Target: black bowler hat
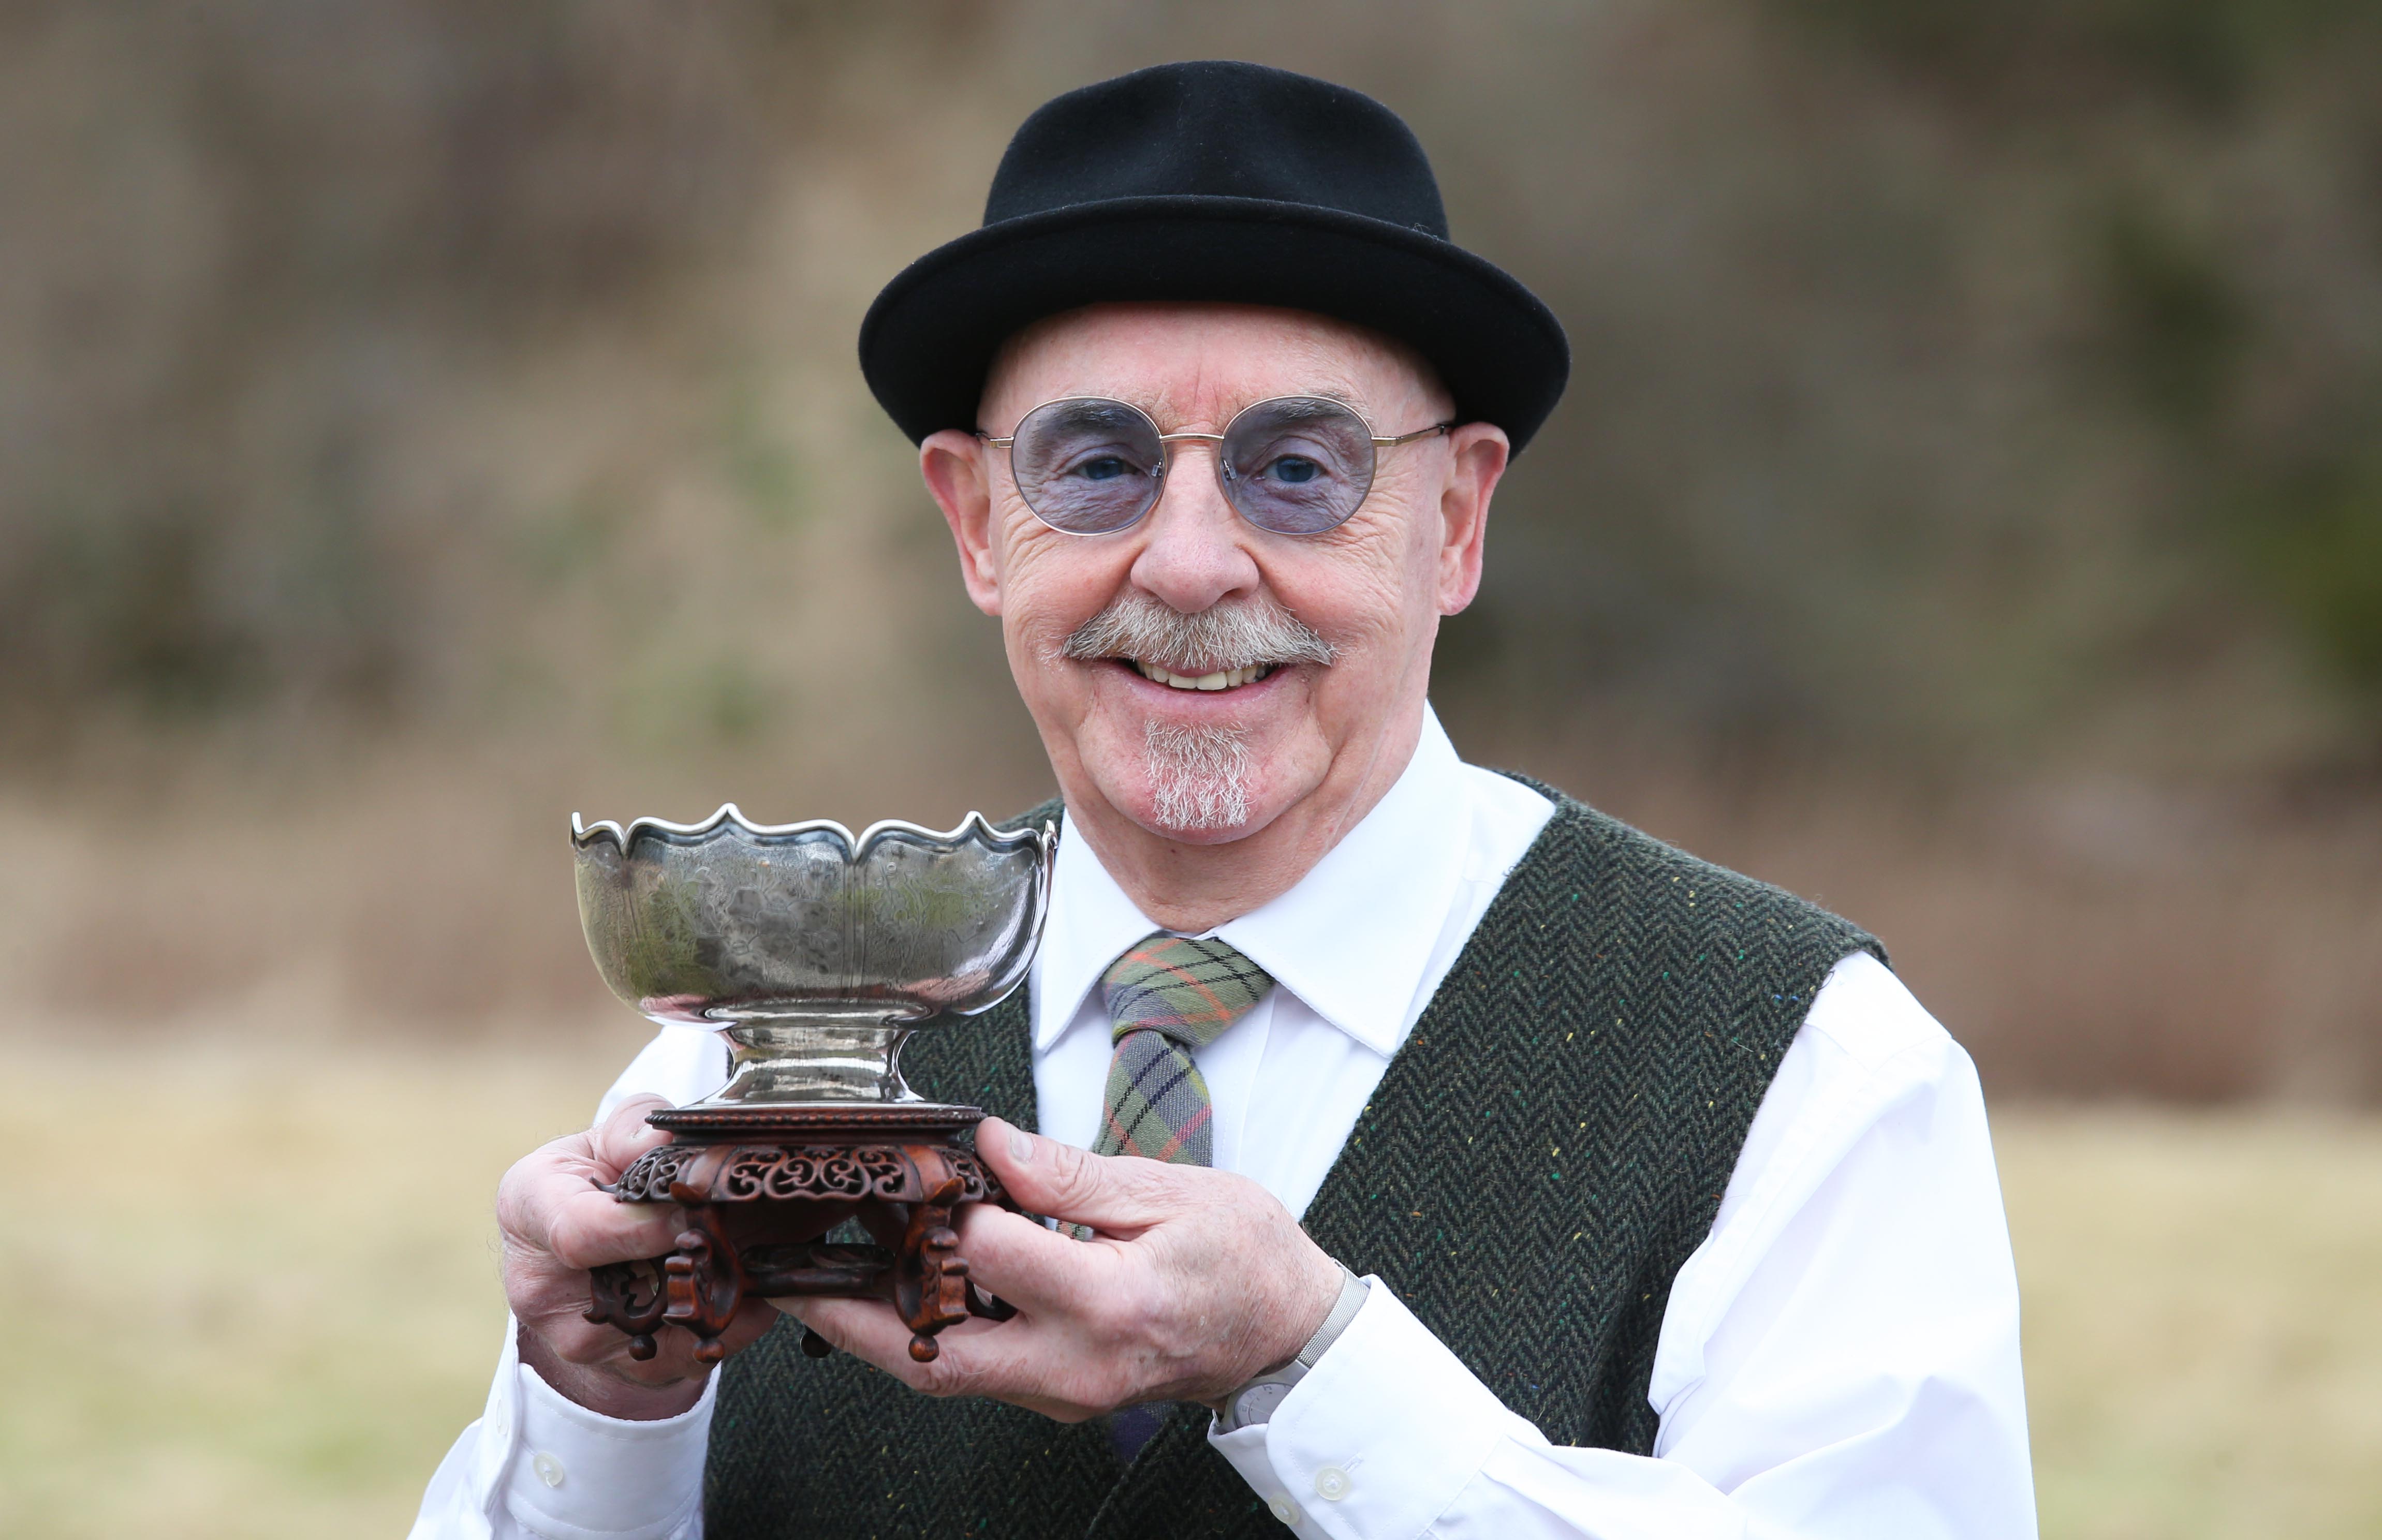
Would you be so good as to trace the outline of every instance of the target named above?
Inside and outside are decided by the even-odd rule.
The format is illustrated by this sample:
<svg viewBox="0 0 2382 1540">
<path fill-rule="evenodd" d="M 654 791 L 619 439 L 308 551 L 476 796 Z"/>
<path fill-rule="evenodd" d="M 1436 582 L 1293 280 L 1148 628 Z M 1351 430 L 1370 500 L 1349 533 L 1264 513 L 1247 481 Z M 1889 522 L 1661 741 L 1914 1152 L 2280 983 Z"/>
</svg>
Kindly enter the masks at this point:
<svg viewBox="0 0 2382 1540">
<path fill-rule="evenodd" d="M 982 226 L 912 263 L 881 291 L 861 326 L 861 369 L 877 398 L 914 442 L 944 428 L 974 429 L 986 373 L 1001 341 L 1033 321 L 1097 301 L 1214 300 L 1284 306 L 1341 318 L 1403 339 L 1431 361 L 1455 397 L 1459 418 L 1497 423 L 1519 449 L 1561 397 L 1570 366 L 1567 341 L 1553 312 L 1512 275 L 1451 242 L 1435 177 L 1413 132 L 1388 108 L 1356 91 L 1271 67 L 1206 60 L 1149 67 L 1060 95 L 1029 116 L 1012 141 L 994 177 Z"/>
</svg>

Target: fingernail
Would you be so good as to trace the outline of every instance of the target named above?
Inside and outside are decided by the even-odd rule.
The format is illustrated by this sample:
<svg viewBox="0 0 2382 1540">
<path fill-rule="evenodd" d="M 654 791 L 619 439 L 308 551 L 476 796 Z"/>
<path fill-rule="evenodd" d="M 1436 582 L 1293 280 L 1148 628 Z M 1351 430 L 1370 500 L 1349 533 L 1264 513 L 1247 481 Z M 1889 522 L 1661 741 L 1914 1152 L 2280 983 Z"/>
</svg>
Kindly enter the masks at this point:
<svg viewBox="0 0 2382 1540">
<path fill-rule="evenodd" d="M 1013 1160 L 1020 1164 L 1030 1163 L 1033 1154 L 1033 1140 L 1025 1131 L 1012 1125 L 1008 1132 L 1008 1143 Z"/>
</svg>

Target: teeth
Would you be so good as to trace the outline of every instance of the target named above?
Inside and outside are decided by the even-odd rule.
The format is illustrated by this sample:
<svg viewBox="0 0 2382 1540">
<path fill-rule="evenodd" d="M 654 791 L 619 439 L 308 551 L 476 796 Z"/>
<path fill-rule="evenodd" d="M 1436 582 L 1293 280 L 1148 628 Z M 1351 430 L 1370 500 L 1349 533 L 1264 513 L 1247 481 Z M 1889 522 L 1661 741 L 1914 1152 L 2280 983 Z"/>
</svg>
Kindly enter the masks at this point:
<svg viewBox="0 0 2382 1540">
<path fill-rule="evenodd" d="M 1174 674 L 1160 666 L 1136 659 L 1129 661 L 1144 677 L 1179 690 L 1211 691 L 1233 689 L 1262 678 L 1271 672 L 1272 665 L 1258 665 L 1195 677 Z"/>
</svg>

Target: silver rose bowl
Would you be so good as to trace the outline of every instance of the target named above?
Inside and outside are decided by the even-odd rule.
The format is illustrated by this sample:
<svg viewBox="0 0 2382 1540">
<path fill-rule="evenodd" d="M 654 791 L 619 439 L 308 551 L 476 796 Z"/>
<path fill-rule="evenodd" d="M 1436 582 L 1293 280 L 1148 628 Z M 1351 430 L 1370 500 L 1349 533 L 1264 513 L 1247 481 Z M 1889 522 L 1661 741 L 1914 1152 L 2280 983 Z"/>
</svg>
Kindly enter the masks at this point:
<svg viewBox="0 0 2382 1540">
<path fill-rule="evenodd" d="M 900 1075 L 900 1048 L 913 1032 L 953 1027 L 1000 1003 L 1025 979 L 1045 917 L 1056 828 L 1000 831 L 974 813 L 947 834 L 892 820 L 873 825 L 857 837 L 830 820 L 757 826 L 731 803 L 697 825 L 639 818 L 628 824 L 571 822 L 579 908 L 591 954 L 611 991 L 657 1022 L 723 1030 L 731 1046 L 732 1078 L 699 1107 L 923 1103 Z"/>
</svg>

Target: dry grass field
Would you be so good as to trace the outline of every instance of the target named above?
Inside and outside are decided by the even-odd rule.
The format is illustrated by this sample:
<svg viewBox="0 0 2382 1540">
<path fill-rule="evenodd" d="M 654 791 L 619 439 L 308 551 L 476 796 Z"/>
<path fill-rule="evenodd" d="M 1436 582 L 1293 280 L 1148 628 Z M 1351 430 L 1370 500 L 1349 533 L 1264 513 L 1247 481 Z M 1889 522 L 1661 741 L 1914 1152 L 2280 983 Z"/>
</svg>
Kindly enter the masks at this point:
<svg viewBox="0 0 2382 1540">
<path fill-rule="evenodd" d="M 13 1183 L 0 1217 L 0 1259 L 23 1304 L 0 1412 L 0 1534 L 29 1536 L 317 1537 L 401 1534 L 428 1470 L 481 1399 L 501 1318 L 485 1200 L 514 1155 L 583 1118 L 613 1057 L 614 1045 L 545 1059 L 463 1051 L 387 1057 L 319 1047 L 68 1054 L 0 1046 L 7 1123 L 19 1148 L 50 1154 L 40 1176 Z M 2063 1111 L 2006 1112 L 1996 1125 L 2028 1308 L 2028 1364 L 2044 1534 L 2062 1540 L 2374 1535 L 2382 1521 L 2382 1124 L 2283 1113 Z"/>
</svg>

